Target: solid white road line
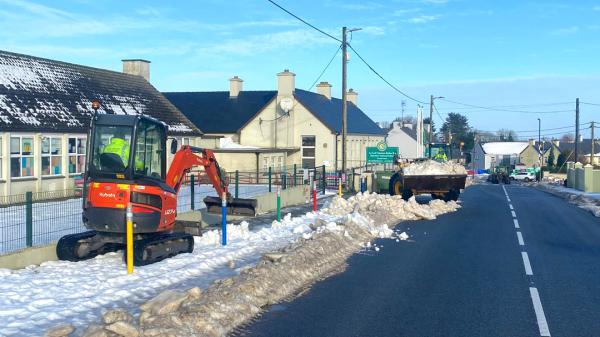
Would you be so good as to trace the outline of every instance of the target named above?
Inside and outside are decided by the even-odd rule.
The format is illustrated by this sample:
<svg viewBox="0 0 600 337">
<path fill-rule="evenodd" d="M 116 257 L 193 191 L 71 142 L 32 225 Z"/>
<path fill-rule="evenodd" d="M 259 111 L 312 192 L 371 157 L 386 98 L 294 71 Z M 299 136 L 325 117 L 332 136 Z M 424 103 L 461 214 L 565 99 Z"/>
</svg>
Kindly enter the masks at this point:
<svg viewBox="0 0 600 337">
<path fill-rule="evenodd" d="M 509 207 L 512 211 L 514 209 L 512 204 L 509 203 Z"/>
<path fill-rule="evenodd" d="M 524 246 L 524 241 L 522 235 L 520 231 L 518 231 L 516 232 L 517 236 L 518 242 L 520 246 Z"/>
<path fill-rule="evenodd" d="M 518 220 L 515 218 L 513 220 L 515 228 L 519 229 L 520 228 Z"/>
<path fill-rule="evenodd" d="M 507 196 L 507 200 L 510 204 L 511 200 L 509 197 L 508 198 Z"/>
<path fill-rule="evenodd" d="M 515 218 L 517 217 L 515 211 L 513 211 L 515 210 L 511 211 L 512 217 Z"/>
<path fill-rule="evenodd" d="M 548 337 L 551 336 L 544 312 L 543 308 L 537 288 L 533 287 L 529 287 L 534 309 L 536 316 L 539 329 L 540 333 L 540 336 Z"/>
<path fill-rule="evenodd" d="M 530 262 L 528 256 L 527 252 L 522 252 L 522 257 L 525 269 L 526 275 L 533 275 L 533 274 Z"/>
</svg>

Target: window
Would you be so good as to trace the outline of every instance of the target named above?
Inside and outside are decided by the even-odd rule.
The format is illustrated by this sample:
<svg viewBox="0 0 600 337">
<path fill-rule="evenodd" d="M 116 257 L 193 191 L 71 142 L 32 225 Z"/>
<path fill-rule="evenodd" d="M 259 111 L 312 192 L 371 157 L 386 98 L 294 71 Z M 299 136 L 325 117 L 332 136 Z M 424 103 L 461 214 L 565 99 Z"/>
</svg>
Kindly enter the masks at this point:
<svg viewBox="0 0 600 337">
<path fill-rule="evenodd" d="M 315 168 L 315 154 L 316 136 L 302 136 L 302 145 L 301 149 L 302 159 L 302 168 Z"/>
<path fill-rule="evenodd" d="M 190 145 L 190 138 L 188 137 L 183 137 L 181 140 L 181 144 L 184 145 Z"/>
<path fill-rule="evenodd" d="M 163 159 L 163 139 L 162 130 L 155 124 L 153 124 L 142 121 L 138 126 L 137 131 L 137 138 L 136 151 L 134 159 L 134 173 L 137 175 L 147 176 L 156 179 L 164 180 Z"/>
<path fill-rule="evenodd" d="M 90 148 L 90 166 L 88 170 L 92 178 L 101 177 L 115 177 L 115 173 L 124 173 L 129 164 L 131 139 L 132 133 L 132 127 L 126 126 L 119 126 L 97 125 L 94 132 L 94 138 L 93 143 Z"/>
<path fill-rule="evenodd" d="M 68 165 L 70 174 L 82 173 L 85 169 L 85 157 L 86 151 L 87 139 L 83 137 L 70 137 L 68 140 L 68 145 L 69 163 Z"/>
<path fill-rule="evenodd" d="M 11 153 L 11 177 L 29 177 L 34 175 L 34 154 L 33 137 L 18 136 L 16 137 L 11 137 L 10 149 Z"/>
<path fill-rule="evenodd" d="M 41 160 L 42 164 L 42 175 L 59 175 L 62 173 L 61 168 L 62 159 L 61 152 L 62 142 L 61 138 L 53 137 L 43 137 L 41 143 L 41 152 L 42 156 Z"/>
</svg>

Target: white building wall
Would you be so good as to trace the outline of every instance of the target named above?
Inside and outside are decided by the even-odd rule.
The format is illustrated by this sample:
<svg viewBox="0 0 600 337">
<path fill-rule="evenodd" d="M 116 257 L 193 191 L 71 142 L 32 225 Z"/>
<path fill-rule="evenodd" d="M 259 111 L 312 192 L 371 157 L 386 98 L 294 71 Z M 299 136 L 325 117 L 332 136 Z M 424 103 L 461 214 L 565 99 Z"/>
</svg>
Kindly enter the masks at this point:
<svg viewBox="0 0 600 337">
<path fill-rule="evenodd" d="M 387 138 L 387 142 L 388 146 L 393 147 L 399 147 L 399 154 L 400 158 L 414 159 L 423 157 L 423 153 L 419 153 L 419 145 L 416 139 L 413 138 L 400 128 L 400 123 L 394 122 L 393 127 L 388 133 Z"/>
</svg>

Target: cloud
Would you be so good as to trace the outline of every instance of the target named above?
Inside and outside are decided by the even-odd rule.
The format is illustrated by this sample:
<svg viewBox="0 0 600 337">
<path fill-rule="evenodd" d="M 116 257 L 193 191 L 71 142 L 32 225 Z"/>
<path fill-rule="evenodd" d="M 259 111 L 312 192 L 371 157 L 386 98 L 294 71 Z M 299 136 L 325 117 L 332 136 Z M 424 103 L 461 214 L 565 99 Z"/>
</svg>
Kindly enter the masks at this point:
<svg viewBox="0 0 600 337">
<path fill-rule="evenodd" d="M 329 38 L 311 30 L 299 29 L 274 33 L 253 35 L 242 39 L 233 39 L 207 46 L 202 47 L 197 50 L 199 54 L 204 55 L 221 56 L 224 54 L 250 56 L 270 52 L 291 50 L 289 49 L 298 47 L 307 48 L 323 45 L 337 43 Z"/>
<path fill-rule="evenodd" d="M 377 36 L 384 35 L 385 35 L 386 31 L 385 27 L 377 26 L 364 26 L 366 27 L 362 27 L 362 29 L 361 33 L 364 33 Z"/>
<path fill-rule="evenodd" d="M 595 6 L 591 9 L 595 11 L 600 11 L 600 5 L 596 5 L 598 6 Z"/>
<path fill-rule="evenodd" d="M 421 8 L 412 8 L 408 9 L 402 9 L 396 10 L 391 14 L 394 16 L 407 16 L 405 15 L 416 13 L 421 11 Z"/>
<path fill-rule="evenodd" d="M 360 11 L 380 9 L 380 8 L 385 7 L 381 3 L 372 1 L 361 1 L 352 3 L 348 1 L 328 1 L 324 4 L 328 7 L 332 7 L 355 11 Z"/>
<path fill-rule="evenodd" d="M 449 2 L 449 0 L 422 0 L 423 3 L 430 4 L 445 4 Z"/>
<path fill-rule="evenodd" d="M 439 19 L 440 15 L 418 15 L 420 16 L 413 17 L 406 20 L 407 22 L 415 24 L 425 24 L 436 20 Z"/>
<path fill-rule="evenodd" d="M 571 27 L 567 27 L 556 29 L 552 31 L 552 35 L 569 35 L 577 33 L 579 31 L 579 27 L 577 26 L 569 26 Z"/>
</svg>

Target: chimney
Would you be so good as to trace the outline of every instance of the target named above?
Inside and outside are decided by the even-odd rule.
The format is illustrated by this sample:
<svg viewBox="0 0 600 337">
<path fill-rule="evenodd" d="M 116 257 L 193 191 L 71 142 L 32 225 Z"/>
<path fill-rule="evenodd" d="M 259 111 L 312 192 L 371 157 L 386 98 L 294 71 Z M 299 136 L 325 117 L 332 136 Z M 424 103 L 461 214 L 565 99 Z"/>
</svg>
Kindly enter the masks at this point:
<svg viewBox="0 0 600 337">
<path fill-rule="evenodd" d="M 560 147 L 560 141 L 558 140 L 553 140 L 552 142 L 556 147 Z"/>
<path fill-rule="evenodd" d="M 243 80 L 238 77 L 239 76 L 235 76 L 229 80 L 230 82 L 230 93 L 229 97 L 232 98 L 237 98 L 243 87 Z"/>
<path fill-rule="evenodd" d="M 149 64 L 150 66 L 150 61 L 141 59 L 122 59 L 123 67 L 123 73 L 140 76 L 149 81 L 150 75 Z"/>
<path fill-rule="evenodd" d="M 583 142 L 583 138 L 584 140 L 583 135 L 579 135 L 579 141 L 580 143 Z"/>
<path fill-rule="evenodd" d="M 536 143 L 535 139 L 529 139 L 529 145 L 534 146 L 535 146 L 535 141 Z"/>
<path fill-rule="evenodd" d="M 407 123 L 402 127 L 406 128 L 413 129 L 413 124 Z"/>
<path fill-rule="evenodd" d="M 328 99 L 330 100 L 331 98 L 331 87 L 332 87 L 329 83 L 325 81 L 326 82 L 320 82 L 317 86 L 317 93 L 324 96 Z"/>
<path fill-rule="evenodd" d="M 278 80 L 278 96 L 283 97 L 292 97 L 295 90 L 295 74 L 291 72 L 287 69 L 282 72 L 277 74 Z"/>
<path fill-rule="evenodd" d="M 352 88 L 348 90 L 347 97 L 347 101 L 351 102 L 356 106 L 357 106 L 357 102 L 358 94 L 359 93 L 355 92 Z"/>
</svg>

